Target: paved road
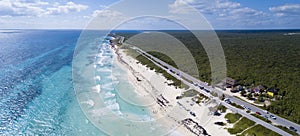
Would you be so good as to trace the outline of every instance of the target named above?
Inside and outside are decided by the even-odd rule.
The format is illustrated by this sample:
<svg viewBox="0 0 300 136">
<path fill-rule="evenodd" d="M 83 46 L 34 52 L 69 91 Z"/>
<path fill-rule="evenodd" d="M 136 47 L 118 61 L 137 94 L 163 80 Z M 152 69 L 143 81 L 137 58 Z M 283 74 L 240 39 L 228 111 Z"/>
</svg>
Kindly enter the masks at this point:
<svg viewBox="0 0 300 136">
<path fill-rule="evenodd" d="M 207 83 L 201 81 L 187 74 L 168 64 L 162 61 L 151 55 L 136 47 L 131 47 L 134 49 L 154 63 L 158 66 L 165 70 L 169 73 L 175 77 L 179 79 L 184 83 L 188 85 L 192 88 L 202 93 L 208 97 L 212 98 L 213 96 L 209 93 L 208 92 L 203 90 L 204 89 L 199 89 L 199 86 L 204 87 L 207 90 L 212 91 L 216 93 L 220 96 L 223 94 L 225 95 L 225 97 L 229 98 L 231 102 L 233 102 L 239 105 L 243 105 L 246 107 L 251 109 L 251 111 L 256 112 L 260 112 L 263 116 L 267 115 L 270 121 L 274 123 L 279 125 L 288 127 L 292 126 L 298 130 L 297 133 L 300 134 L 300 125 L 297 124 L 285 119 L 270 113 L 265 113 L 265 111 L 264 110 L 257 107 L 244 101 L 239 99 L 223 93 L 221 89 L 217 89 L 207 85 Z M 251 115 L 244 110 L 231 106 L 231 105 L 224 102 L 221 102 L 223 105 L 230 109 L 239 113 L 245 117 L 254 121 L 257 123 L 262 125 L 280 134 L 285 136 L 290 135 L 290 134 L 276 127 L 257 118 Z M 271 119 L 269 115 L 273 115 L 277 118 L 275 119 Z M 181 77 L 182 77 L 192 82 L 192 83 L 182 79 Z M 198 86 L 195 86 L 196 83 Z"/>
</svg>

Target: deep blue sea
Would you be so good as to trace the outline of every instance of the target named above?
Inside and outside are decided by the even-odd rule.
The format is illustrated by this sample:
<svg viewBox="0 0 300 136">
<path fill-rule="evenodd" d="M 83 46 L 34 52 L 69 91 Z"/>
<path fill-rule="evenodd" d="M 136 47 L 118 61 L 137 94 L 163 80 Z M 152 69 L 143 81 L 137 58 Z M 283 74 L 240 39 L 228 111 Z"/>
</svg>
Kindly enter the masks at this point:
<svg viewBox="0 0 300 136">
<path fill-rule="evenodd" d="M 80 35 L 81 31 L 73 30 L 67 31 L 57 30 L 0 30 L 0 135 L 88 135 L 105 135 L 95 127 L 86 119 L 77 102 L 73 88 L 72 79 L 72 60 L 77 40 Z"/>
</svg>

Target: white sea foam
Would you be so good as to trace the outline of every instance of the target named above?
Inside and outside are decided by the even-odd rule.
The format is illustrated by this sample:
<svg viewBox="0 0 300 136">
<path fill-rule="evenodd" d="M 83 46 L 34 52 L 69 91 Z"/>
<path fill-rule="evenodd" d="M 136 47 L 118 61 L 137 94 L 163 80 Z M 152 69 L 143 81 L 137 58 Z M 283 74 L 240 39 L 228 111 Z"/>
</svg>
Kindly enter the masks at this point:
<svg viewBox="0 0 300 136">
<path fill-rule="evenodd" d="M 114 81 L 117 81 L 119 79 L 117 77 L 113 75 L 108 75 L 110 76 L 106 76 L 106 78 L 111 79 Z"/>
<path fill-rule="evenodd" d="M 104 99 L 105 98 L 106 99 L 115 97 L 116 94 L 109 92 L 105 93 Z"/>
<path fill-rule="evenodd" d="M 96 76 L 94 79 L 98 81 L 102 80 L 101 79 L 101 77 L 100 76 Z"/>
<path fill-rule="evenodd" d="M 95 92 L 100 93 L 101 91 L 101 86 L 99 85 L 97 85 L 92 88 Z"/>
<path fill-rule="evenodd" d="M 99 72 L 111 72 L 113 71 L 109 68 L 101 68 L 96 70 Z"/>
<path fill-rule="evenodd" d="M 147 115 L 143 115 L 143 117 L 142 115 L 143 121 L 153 121 L 154 120 L 151 116 Z"/>
<path fill-rule="evenodd" d="M 109 104 L 108 108 L 115 111 L 120 111 L 120 108 L 118 103 L 114 103 L 116 104 L 110 105 Z"/>
<path fill-rule="evenodd" d="M 116 99 L 112 99 L 110 100 L 106 100 L 105 103 L 106 107 L 111 110 L 116 112 L 120 112 L 121 114 L 120 109 L 120 107 L 118 103 L 117 104 Z"/>
<path fill-rule="evenodd" d="M 96 57 L 101 58 L 103 55 L 103 51 L 99 52 L 96 56 Z"/>
<path fill-rule="evenodd" d="M 97 109 L 94 109 L 90 111 L 94 117 L 97 116 L 101 116 L 108 115 L 109 111 L 108 113 L 107 108 L 101 108 Z"/>
<path fill-rule="evenodd" d="M 116 99 L 107 99 L 109 100 L 105 100 L 104 103 L 107 105 L 111 105 L 116 103 Z"/>
<path fill-rule="evenodd" d="M 86 104 L 87 104 L 92 107 L 93 107 L 95 103 L 94 102 L 93 100 L 87 100 L 89 101 L 84 101 L 81 103 Z"/>
<path fill-rule="evenodd" d="M 119 81 L 115 81 L 108 83 L 101 86 L 103 90 L 104 89 L 109 90 L 114 90 L 114 86 L 112 85 L 117 84 L 118 84 Z"/>
</svg>

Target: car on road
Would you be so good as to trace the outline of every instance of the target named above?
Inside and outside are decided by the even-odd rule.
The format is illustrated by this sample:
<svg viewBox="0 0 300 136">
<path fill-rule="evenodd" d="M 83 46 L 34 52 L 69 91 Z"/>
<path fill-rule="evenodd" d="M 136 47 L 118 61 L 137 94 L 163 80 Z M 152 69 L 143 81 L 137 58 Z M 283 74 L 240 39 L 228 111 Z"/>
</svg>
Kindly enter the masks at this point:
<svg viewBox="0 0 300 136">
<path fill-rule="evenodd" d="M 205 88 L 204 87 L 204 91 L 207 91 L 205 92 L 210 93 L 210 90 L 209 90 Z"/>
<path fill-rule="evenodd" d="M 261 115 L 261 113 L 260 112 L 256 112 L 257 115 Z"/>
<path fill-rule="evenodd" d="M 199 86 L 200 89 L 204 89 L 204 87 L 203 86 Z"/>
<path fill-rule="evenodd" d="M 265 110 L 263 112 L 267 114 L 269 114 L 269 112 Z"/>
<path fill-rule="evenodd" d="M 195 113 L 191 111 L 190 114 L 195 117 L 197 115 Z"/>
<path fill-rule="evenodd" d="M 229 104 L 232 102 L 228 101 L 224 101 Z"/>
<path fill-rule="evenodd" d="M 249 110 L 247 111 L 251 111 L 251 109 L 249 107 L 245 109 Z"/>
<path fill-rule="evenodd" d="M 275 120 L 276 120 L 276 117 L 274 115 L 270 115 L 270 119 L 271 118 Z"/>
<path fill-rule="evenodd" d="M 268 119 L 268 116 L 267 115 L 263 116 L 267 119 Z"/>
<path fill-rule="evenodd" d="M 246 109 L 246 106 L 244 105 L 240 105 L 245 109 Z"/>
<path fill-rule="evenodd" d="M 289 129 L 292 131 L 296 132 L 298 130 L 294 128 L 295 127 L 290 126 Z"/>
<path fill-rule="evenodd" d="M 224 101 L 229 104 L 231 103 L 230 99 L 229 98 L 225 98 Z"/>
</svg>

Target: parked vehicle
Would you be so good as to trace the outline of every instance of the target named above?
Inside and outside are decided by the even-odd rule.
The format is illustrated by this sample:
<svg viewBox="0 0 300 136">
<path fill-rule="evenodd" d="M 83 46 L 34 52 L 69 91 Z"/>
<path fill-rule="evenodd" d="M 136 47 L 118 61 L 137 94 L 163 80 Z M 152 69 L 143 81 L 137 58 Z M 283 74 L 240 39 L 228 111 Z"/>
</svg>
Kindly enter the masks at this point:
<svg viewBox="0 0 300 136">
<path fill-rule="evenodd" d="M 190 114 L 195 117 L 197 115 L 195 113 L 191 111 Z"/>
<path fill-rule="evenodd" d="M 270 115 L 270 119 L 271 118 L 275 120 L 276 120 L 276 117 L 274 115 Z"/>
<path fill-rule="evenodd" d="M 246 106 L 244 105 L 240 105 L 245 109 L 246 109 Z"/>
<path fill-rule="evenodd" d="M 264 113 L 269 114 L 269 112 L 265 110 L 264 109 Z"/>
<path fill-rule="evenodd" d="M 208 93 L 210 93 L 210 90 L 204 88 L 204 92 L 205 91 Z"/>
<path fill-rule="evenodd" d="M 260 112 L 256 112 L 257 115 L 261 115 L 261 113 Z"/>
<path fill-rule="evenodd" d="M 231 103 L 230 99 L 226 98 L 225 97 L 224 101 L 229 104 Z"/>
<path fill-rule="evenodd" d="M 293 127 L 291 126 L 290 125 L 289 129 L 295 132 L 298 130 Z"/>
</svg>

